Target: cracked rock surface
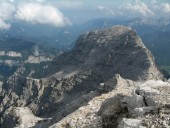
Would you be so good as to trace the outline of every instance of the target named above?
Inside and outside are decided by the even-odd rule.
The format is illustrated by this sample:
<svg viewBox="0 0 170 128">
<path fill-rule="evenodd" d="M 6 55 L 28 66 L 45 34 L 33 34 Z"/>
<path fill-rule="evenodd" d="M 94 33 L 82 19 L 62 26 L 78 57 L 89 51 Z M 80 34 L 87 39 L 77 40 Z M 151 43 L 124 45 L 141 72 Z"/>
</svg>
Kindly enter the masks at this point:
<svg viewBox="0 0 170 128">
<path fill-rule="evenodd" d="M 170 100 L 169 95 L 170 87 L 170 83 L 161 81 L 150 80 L 143 83 L 135 83 L 131 81 L 122 79 L 123 83 L 119 82 L 114 90 L 110 92 L 94 98 L 89 102 L 87 106 L 80 107 L 80 108 L 49 128 L 68 128 L 66 127 L 73 128 L 71 127 L 78 128 L 91 128 L 89 127 L 98 128 L 111 128 L 115 127 L 122 128 L 164 128 L 170 127 L 170 104 L 169 106 Z"/>
</svg>

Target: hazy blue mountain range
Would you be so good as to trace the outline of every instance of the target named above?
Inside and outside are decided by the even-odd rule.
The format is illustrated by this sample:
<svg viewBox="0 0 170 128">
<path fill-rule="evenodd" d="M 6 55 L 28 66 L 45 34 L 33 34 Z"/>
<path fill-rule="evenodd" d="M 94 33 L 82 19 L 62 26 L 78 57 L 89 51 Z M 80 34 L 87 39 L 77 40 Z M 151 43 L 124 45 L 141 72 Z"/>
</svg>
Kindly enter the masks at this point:
<svg viewBox="0 0 170 128">
<path fill-rule="evenodd" d="M 17 38 L 26 40 L 31 42 L 35 42 L 46 46 L 51 46 L 56 48 L 59 49 L 67 51 L 67 50 L 72 49 L 76 40 L 79 35 L 87 31 L 98 29 L 112 27 L 110 26 L 117 25 L 124 25 L 129 26 L 135 29 L 144 42 L 144 43 L 151 51 L 155 56 L 157 62 L 161 65 L 170 65 L 169 53 L 169 47 L 170 35 L 169 37 L 170 29 L 170 19 L 162 17 L 157 19 L 147 18 L 137 18 L 130 20 L 116 20 L 112 18 L 94 19 L 90 20 L 87 22 L 79 24 L 73 24 L 73 25 L 62 28 L 55 28 L 50 26 L 40 25 L 35 25 L 18 22 L 14 22 L 10 30 L 4 32 L 2 33 L 1 31 L 1 36 L 11 36 Z"/>
<path fill-rule="evenodd" d="M 28 41 L 18 38 L 14 38 L 10 36 L 4 37 L 6 38 L 0 38 L 0 78 L 3 79 L 4 77 L 8 77 L 12 75 L 16 72 L 20 72 L 23 76 L 32 76 L 37 77 L 41 75 L 43 70 L 42 70 L 45 65 L 46 67 L 46 64 L 59 54 L 60 50 L 57 50 L 53 48 L 49 47 L 45 47 L 41 45 L 34 42 Z"/>
<path fill-rule="evenodd" d="M 158 64 L 164 66 L 170 66 L 170 49 L 169 51 L 170 45 L 170 19 L 162 17 L 158 19 L 146 18 L 137 18 L 130 20 L 125 21 L 123 20 L 116 20 L 112 18 L 94 19 L 90 20 L 87 22 L 80 24 L 75 24 L 62 28 L 55 28 L 50 26 L 40 25 L 36 25 L 28 24 L 20 22 L 13 22 L 12 28 L 7 31 L 0 31 L 0 51 L 4 51 L 7 52 L 12 51 L 17 52 L 22 54 L 22 57 L 0 56 L 1 62 L 0 67 L 0 73 L 1 77 L 4 76 L 9 76 L 13 74 L 13 73 L 17 71 L 18 67 L 23 67 L 23 63 L 25 67 L 23 74 L 27 75 L 31 74 L 35 77 L 39 77 L 43 75 L 42 71 L 42 67 L 46 67 L 50 62 L 41 61 L 41 66 L 37 66 L 40 64 L 37 61 L 45 59 L 41 56 L 50 56 L 51 60 L 58 54 L 59 54 L 63 51 L 71 50 L 74 46 L 78 36 L 87 31 L 99 29 L 108 28 L 114 25 L 122 24 L 134 28 L 143 41 L 147 48 L 152 52 L 155 57 Z M 35 49 L 36 44 L 38 46 L 40 51 L 41 51 L 41 55 L 37 55 L 40 57 L 33 58 L 32 56 L 29 58 L 30 55 L 34 55 Z M 30 61 L 36 58 L 36 62 L 37 63 L 26 63 L 24 62 L 29 59 Z M 31 73 L 32 69 L 34 69 L 34 73 Z"/>
</svg>

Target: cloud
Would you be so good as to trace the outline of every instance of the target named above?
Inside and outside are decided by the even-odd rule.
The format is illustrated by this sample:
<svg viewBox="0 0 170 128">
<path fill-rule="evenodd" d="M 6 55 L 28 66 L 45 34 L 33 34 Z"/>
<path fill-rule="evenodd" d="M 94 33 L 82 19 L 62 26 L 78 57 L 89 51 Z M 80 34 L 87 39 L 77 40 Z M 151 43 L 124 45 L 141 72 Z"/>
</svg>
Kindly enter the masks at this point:
<svg viewBox="0 0 170 128">
<path fill-rule="evenodd" d="M 168 3 L 162 3 L 161 6 L 162 11 L 166 13 L 170 13 L 170 4 Z"/>
<path fill-rule="evenodd" d="M 125 14 L 126 13 L 129 13 L 135 15 L 150 16 L 156 15 L 154 13 L 145 3 L 139 1 L 137 2 L 133 3 L 135 4 L 129 3 L 127 3 L 120 6 L 120 10 L 123 10 Z"/>
<path fill-rule="evenodd" d="M 64 0 L 62 1 L 57 1 L 53 3 L 55 3 L 57 7 L 64 8 L 72 9 L 77 8 L 81 8 L 84 4 L 84 2 L 79 0 L 73 0 L 75 1 L 69 0 Z"/>
<path fill-rule="evenodd" d="M 36 3 L 27 3 L 19 5 L 16 12 L 15 17 L 18 20 L 25 21 L 34 24 L 45 24 L 52 25 L 57 27 L 61 27 L 66 25 L 71 24 L 70 20 L 63 15 L 58 9 L 52 6 L 48 5 L 44 5 Z"/>
<path fill-rule="evenodd" d="M 38 2 L 45 2 L 45 0 L 35 0 Z"/>
<path fill-rule="evenodd" d="M 6 1 L 17 4 L 22 3 L 39 3 L 50 4 L 59 8 L 65 9 L 66 8 L 70 9 L 70 8 L 72 9 L 77 8 L 81 8 L 84 4 L 84 0 L 73 0 L 75 1 L 71 0 L 6 0 Z"/>
<path fill-rule="evenodd" d="M 151 4 L 157 4 L 157 0 L 151 0 L 151 2 L 150 0 Z"/>
<path fill-rule="evenodd" d="M 8 23 L 5 22 L 11 19 L 12 19 L 13 14 L 15 10 L 15 8 L 12 4 L 4 2 L 3 1 L 0 5 L 0 10 L 1 8 L 0 13 L 0 27 L 1 31 L 3 29 L 4 30 L 5 28 L 5 30 L 9 29 L 11 25 Z"/>
<path fill-rule="evenodd" d="M 0 13 L 0 18 L 5 20 L 10 19 L 11 19 L 13 14 L 15 10 L 15 8 L 12 4 L 8 3 L 1 3 L 0 6 L 0 10 L 1 8 Z"/>
<path fill-rule="evenodd" d="M 111 8 L 100 5 L 96 7 L 96 9 L 109 15 L 116 15 L 116 12 L 113 10 Z"/>
<path fill-rule="evenodd" d="M 0 0 L 0 1 L 4 2 L 4 1 L 12 3 L 27 2 L 44 2 L 48 0 Z"/>
<path fill-rule="evenodd" d="M 15 0 L 9 0 L 9 2 L 13 3 Z"/>
<path fill-rule="evenodd" d="M 8 30 L 11 26 L 11 25 L 5 22 L 1 19 L 0 20 L 0 30 Z"/>
</svg>

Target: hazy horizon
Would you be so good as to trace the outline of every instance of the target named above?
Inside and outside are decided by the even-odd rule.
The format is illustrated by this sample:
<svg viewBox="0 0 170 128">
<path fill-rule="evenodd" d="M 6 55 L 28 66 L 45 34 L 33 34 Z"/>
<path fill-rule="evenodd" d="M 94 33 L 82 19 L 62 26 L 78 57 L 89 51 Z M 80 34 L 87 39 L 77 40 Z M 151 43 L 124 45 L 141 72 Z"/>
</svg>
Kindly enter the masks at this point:
<svg viewBox="0 0 170 128">
<path fill-rule="evenodd" d="M 104 1 L 100 0 L 77 0 L 73 1 L 69 0 L 0 0 L 0 6 L 1 10 L 0 15 L 0 30 L 9 30 L 11 26 L 11 22 L 15 21 L 20 22 L 31 24 L 51 25 L 57 28 L 70 25 L 74 23 L 80 23 L 85 22 L 92 19 L 102 18 L 106 18 L 106 17 L 118 19 L 128 19 L 138 17 L 155 18 L 162 17 L 169 17 L 170 15 L 170 1 L 168 0 L 160 0 L 162 1 L 154 0 L 149 1 L 145 0 L 123 0 L 119 1 L 107 0 Z"/>
</svg>

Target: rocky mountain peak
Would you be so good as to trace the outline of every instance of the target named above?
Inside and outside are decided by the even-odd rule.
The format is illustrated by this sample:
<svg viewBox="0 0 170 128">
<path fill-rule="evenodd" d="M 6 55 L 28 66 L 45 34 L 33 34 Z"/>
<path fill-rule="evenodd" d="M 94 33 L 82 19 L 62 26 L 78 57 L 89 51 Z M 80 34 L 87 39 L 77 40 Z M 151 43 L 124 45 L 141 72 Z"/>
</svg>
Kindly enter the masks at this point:
<svg viewBox="0 0 170 128">
<path fill-rule="evenodd" d="M 125 34 L 128 33 L 128 32 L 134 30 L 132 28 L 123 26 L 121 25 L 116 25 L 118 26 L 113 26 L 113 27 L 100 30 L 96 30 L 88 32 L 87 31 L 84 35 L 83 33 L 83 36 L 87 36 L 86 37 L 91 35 L 102 36 L 103 37 L 104 35 L 106 39 L 109 37 L 117 35 Z"/>
<path fill-rule="evenodd" d="M 144 45 L 141 39 L 137 36 L 136 31 L 128 27 L 120 26 L 116 26 L 108 29 L 99 30 L 88 32 L 80 36 L 77 41 L 75 47 L 72 51 L 68 52 L 62 54 L 52 61 L 52 63 L 47 69 L 49 73 L 46 74 L 46 77 L 39 79 L 28 78 L 24 78 L 20 76 L 11 76 L 2 86 L 0 95 L 2 99 L 0 103 L 1 107 L 0 115 L 3 122 L 8 122 L 10 120 L 12 124 L 16 125 L 16 119 L 15 121 L 16 113 L 11 115 L 11 110 L 18 111 L 16 108 L 12 109 L 14 107 L 28 107 L 32 111 L 34 115 L 42 117 L 45 119 L 50 119 L 47 125 L 51 125 L 57 122 L 67 115 L 74 111 L 80 107 L 86 104 L 95 97 L 112 90 L 115 89 L 117 84 L 122 84 L 126 83 L 123 78 L 132 80 L 137 82 L 135 83 L 131 81 L 127 82 L 132 84 L 126 84 L 129 86 L 134 86 L 143 81 L 152 79 L 159 80 L 164 78 L 162 74 L 157 66 L 154 61 L 154 58 L 151 53 Z M 38 125 L 42 124 L 42 119 L 31 116 L 33 118 L 38 121 L 30 124 L 31 125 L 37 124 Z M 4 123 L 3 125 L 10 128 L 8 124 Z M 26 113 L 30 115 L 32 113 L 27 111 Z M 26 109 L 18 108 L 22 111 Z M 108 92 L 108 97 L 111 96 Z"/>
<path fill-rule="evenodd" d="M 120 38 L 120 36 L 125 35 L 126 35 L 131 32 L 133 32 L 133 30 L 131 28 L 122 26 L 114 26 L 114 27 L 106 29 L 100 30 L 98 30 L 87 32 L 86 33 L 81 35 L 78 39 L 75 47 L 76 48 L 84 44 L 85 45 L 89 45 L 89 44 L 93 45 L 93 44 L 101 46 L 101 44 L 107 44 L 111 43 L 112 44 L 114 43 L 113 40 L 116 39 L 115 37 Z M 134 33 L 135 35 L 135 32 Z"/>
<path fill-rule="evenodd" d="M 114 26 L 114 27 L 107 29 L 99 30 L 88 32 L 80 36 L 78 39 L 75 47 L 71 53 L 76 59 L 77 61 L 82 63 L 83 67 L 83 69 L 87 69 L 92 68 L 92 69 L 97 71 L 102 70 L 103 74 L 107 75 L 120 74 L 125 78 L 134 79 L 132 80 L 153 79 L 162 79 L 163 77 L 159 71 L 159 70 L 155 64 L 154 58 L 151 53 L 145 46 L 140 38 L 133 29 L 128 27 L 122 26 Z"/>
</svg>

